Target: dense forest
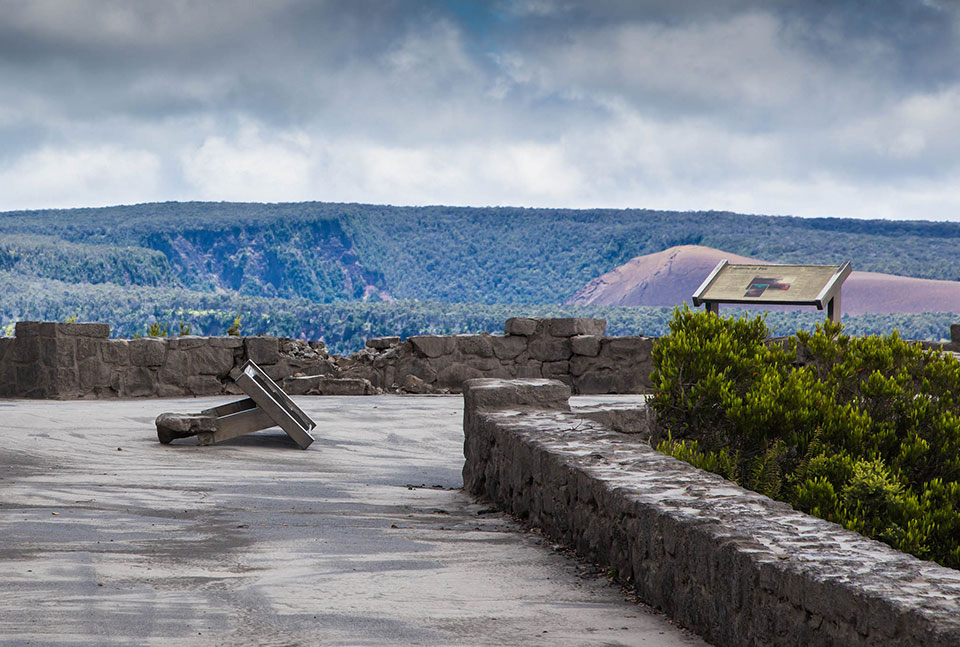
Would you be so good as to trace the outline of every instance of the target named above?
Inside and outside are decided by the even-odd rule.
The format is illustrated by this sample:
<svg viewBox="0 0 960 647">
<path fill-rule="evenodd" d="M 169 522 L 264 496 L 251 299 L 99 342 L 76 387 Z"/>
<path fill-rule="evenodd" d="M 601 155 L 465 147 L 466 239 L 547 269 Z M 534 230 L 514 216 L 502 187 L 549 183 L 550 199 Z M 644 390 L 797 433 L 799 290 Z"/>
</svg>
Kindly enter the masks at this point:
<svg viewBox="0 0 960 647">
<path fill-rule="evenodd" d="M 505 318 L 518 315 L 597 315 L 608 319 L 610 333 L 662 334 L 670 314 L 667 308 L 573 308 L 560 305 L 591 279 L 638 256 L 681 244 L 701 244 L 776 262 L 837 263 L 850 259 L 855 269 L 960 281 L 960 224 L 753 216 L 721 212 L 669 212 L 644 210 L 409 207 L 324 203 L 158 203 L 117 207 L 0 213 L 0 328 L 20 319 L 63 319 L 71 317 L 108 322 L 122 337 L 141 332 L 154 320 L 184 321 L 201 334 L 221 333 L 240 313 L 245 331 L 323 338 L 335 349 L 345 351 L 359 348 L 365 335 L 499 331 Z M 936 339 L 946 336 L 954 314 L 860 316 L 845 321 L 852 332 L 886 332 L 896 325 L 906 337 Z M 812 324 L 822 313 L 770 313 L 770 324 L 783 332 Z"/>
</svg>

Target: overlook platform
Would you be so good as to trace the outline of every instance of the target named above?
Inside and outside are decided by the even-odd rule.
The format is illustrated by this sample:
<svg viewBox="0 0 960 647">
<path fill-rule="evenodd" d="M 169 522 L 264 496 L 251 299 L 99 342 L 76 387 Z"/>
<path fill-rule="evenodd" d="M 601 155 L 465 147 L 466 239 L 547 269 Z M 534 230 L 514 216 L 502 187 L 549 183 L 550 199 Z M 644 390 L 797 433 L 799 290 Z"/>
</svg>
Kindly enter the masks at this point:
<svg viewBox="0 0 960 647">
<path fill-rule="evenodd" d="M 201 448 L 192 441 L 159 445 L 153 424 L 158 413 L 198 411 L 225 401 L 217 398 L 86 401 L 0 400 L 0 644 L 30 645 L 194 645 L 311 645 L 603 645 L 690 646 L 706 644 L 643 606 L 630 602 L 600 573 L 461 492 L 463 406 L 460 396 L 295 397 L 296 403 L 317 422 L 315 445 L 302 452 L 279 428 Z M 578 404 L 616 400 L 618 396 L 574 398 Z"/>
</svg>

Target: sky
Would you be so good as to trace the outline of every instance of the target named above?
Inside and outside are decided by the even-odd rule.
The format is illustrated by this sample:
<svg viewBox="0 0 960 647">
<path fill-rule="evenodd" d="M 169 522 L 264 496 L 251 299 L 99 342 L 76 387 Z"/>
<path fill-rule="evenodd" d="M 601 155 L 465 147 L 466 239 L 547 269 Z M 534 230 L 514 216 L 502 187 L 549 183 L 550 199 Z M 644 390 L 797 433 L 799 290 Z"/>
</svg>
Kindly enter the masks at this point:
<svg viewBox="0 0 960 647">
<path fill-rule="evenodd" d="M 309 200 L 390 204 L 711 210 L 783 215 L 960 221 L 960 0 L 434 0 L 0 0 L 0 211 L 192 200 L 290 202 Z"/>
</svg>

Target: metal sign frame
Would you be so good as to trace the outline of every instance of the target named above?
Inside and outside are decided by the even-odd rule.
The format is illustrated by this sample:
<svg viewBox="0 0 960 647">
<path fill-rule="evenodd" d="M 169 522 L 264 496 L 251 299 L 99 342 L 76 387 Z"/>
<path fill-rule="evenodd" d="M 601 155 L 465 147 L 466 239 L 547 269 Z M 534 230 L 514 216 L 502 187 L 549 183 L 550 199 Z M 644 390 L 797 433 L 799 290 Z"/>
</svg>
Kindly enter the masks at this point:
<svg viewBox="0 0 960 647">
<path fill-rule="evenodd" d="M 781 305 L 816 306 L 819 311 L 826 308 L 828 319 L 838 321 L 841 315 L 841 286 L 852 271 L 851 263 L 845 262 L 839 266 L 787 265 L 731 264 L 723 258 L 702 283 L 692 296 L 694 307 L 705 305 L 708 312 L 719 313 L 719 303 L 747 305 Z M 750 268 L 758 273 L 756 280 L 764 274 L 788 274 L 791 270 L 798 271 L 807 268 L 815 268 L 819 270 L 834 270 L 818 291 L 816 297 L 803 299 L 763 298 L 764 288 L 788 289 L 789 285 L 782 286 L 774 283 L 774 279 L 762 279 L 771 283 L 758 284 L 758 296 L 748 296 L 753 284 L 747 286 L 743 297 L 711 297 L 710 292 L 725 273 L 733 269 L 740 270 Z"/>
<path fill-rule="evenodd" d="M 160 415 L 156 422 L 159 442 L 167 445 L 175 439 L 196 436 L 198 444 L 206 445 L 279 425 L 301 449 L 306 449 L 314 440 L 310 432 L 316 425 L 263 370 L 249 359 L 241 368 L 241 372 L 235 380 L 236 384 L 250 397 L 204 410 L 198 414 L 186 414 L 166 413 Z"/>
</svg>

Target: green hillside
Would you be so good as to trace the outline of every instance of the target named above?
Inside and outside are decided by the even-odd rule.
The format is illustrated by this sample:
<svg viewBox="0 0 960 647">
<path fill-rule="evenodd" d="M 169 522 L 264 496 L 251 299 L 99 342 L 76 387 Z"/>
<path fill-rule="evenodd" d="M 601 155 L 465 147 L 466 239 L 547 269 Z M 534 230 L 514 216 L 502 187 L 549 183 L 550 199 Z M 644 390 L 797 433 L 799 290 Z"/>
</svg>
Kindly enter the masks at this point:
<svg viewBox="0 0 960 647">
<path fill-rule="evenodd" d="M 721 212 L 673 212 L 642 210 L 409 207 L 327 203 L 256 204 L 194 202 L 0 213 L 0 323 L 20 318 L 61 318 L 75 315 L 111 322 L 117 331 L 128 334 L 151 317 L 172 316 L 175 311 L 217 311 L 223 320 L 240 311 L 271 318 L 262 331 L 332 337 L 319 326 L 320 304 L 328 304 L 363 321 L 358 325 L 393 322 L 403 309 L 416 310 L 415 301 L 430 303 L 430 314 L 403 329 L 456 331 L 458 326 L 488 328 L 514 313 L 554 311 L 587 281 L 633 258 L 681 244 L 701 244 L 776 262 L 853 263 L 855 269 L 960 281 L 960 224 L 752 216 Z M 196 331 L 211 332 L 222 323 L 214 316 L 193 316 Z M 649 335 L 667 318 L 632 314 L 623 317 L 647 325 Z M 346 345 L 360 338 L 342 325 L 325 320 Z M 478 321 L 442 318 L 459 307 L 439 304 L 462 304 L 463 313 L 478 312 Z M 404 304 L 377 304 L 395 298 Z M 931 332 L 924 337 L 939 338 L 945 333 Z"/>
</svg>

